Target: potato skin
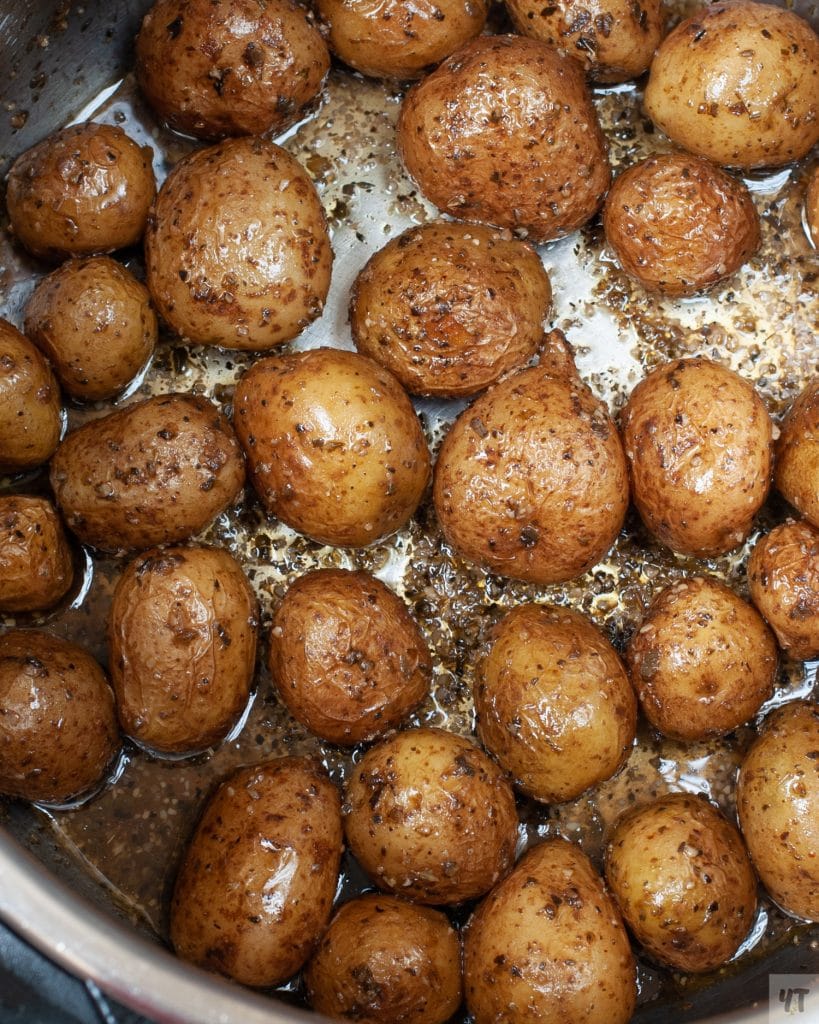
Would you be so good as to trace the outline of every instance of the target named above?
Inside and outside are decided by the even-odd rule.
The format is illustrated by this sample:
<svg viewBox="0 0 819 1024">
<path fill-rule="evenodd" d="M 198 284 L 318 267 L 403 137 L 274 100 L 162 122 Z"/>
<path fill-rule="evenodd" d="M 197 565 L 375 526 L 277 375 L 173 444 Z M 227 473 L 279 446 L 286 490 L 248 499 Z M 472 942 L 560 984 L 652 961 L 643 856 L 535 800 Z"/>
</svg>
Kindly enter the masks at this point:
<svg viewBox="0 0 819 1024">
<path fill-rule="evenodd" d="M 0 612 L 25 612 L 45 610 L 57 604 L 70 588 L 74 575 L 71 552 L 59 516 L 50 502 L 43 498 L 23 495 L 2 495 L 0 499 Z"/>
<path fill-rule="evenodd" d="M 495 382 L 504 373 L 526 363 L 537 351 L 543 340 L 543 324 L 551 304 L 550 280 L 538 256 L 526 243 L 482 226 L 440 222 L 413 227 L 389 242 L 370 259 L 353 284 L 350 307 L 351 332 L 358 351 L 387 367 L 411 393 L 439 397 L 458 397 L 473 394 Z"/>
<path fill-rule="evenodd" d="M 48 633 L 35 630 L 13 630 L 0 635 L 0 763 L 0 793 L 30 801 L 60 804 L 87 793 L 102 781 L 119 748 L 113 695 L 101 666 L 82 649 Z"/>
<path fill-rule="evenodd" d="M 571 232 L 589 220 L 600 207 L 611 178 L 606 145 L 580 66 L 543 43 L 517 36 L 481 36 L 460 49 L 410 91 L 404 99 L 397 126 L 399 152 L 408 171 L 426 197 L 443 211 L 461 220 L 484 222 L 516 230 L 534 242 L 543 242 Z M 512 94 L 518 98 L 514 106 L 507 100 Z"/>
<path fill-rule="evenodd" d="M 348 778 L 345 796 L 345 831 L 350 849 L 379 888 L 425 904 L 456 904 L 482 895 L 507 873 L 514 861 L 518 822 L 512 788 L 501 770 L 471 741 L 437 728 L 418 728 L 403 731 L 367 750 Z"/>
<path fill-rule="evenodd" d="M 703 797 L 677 792 L 626 812 L 619 820 L 607 844 L 605 863 L 606 879 L 633 934 L 653 957 L 676 970 L 699 972 L 714 970 L 732 957 L 750 929 L 756 910 L 756 878 L 738 830 Z"/>
<path fill-rule="evenodd" d="M 66 522 L 83 542 L 104 551 L 139 549 L 183 540 L 202 530 L 217 514 L 235 501 L 244 486 L 245 470 L 241 450 L 230 424 L 214 404 L 202 397 L 186 394 L 172 394 L 153 397 L 90 422 L 68 434 L 51 461 L 50 482 Z"/>
<path fill-rule="evenodd" d="M 690 151 L 724 165 L 746 168 L 778 166 L 803 157 L 819 139 L 819 38 L 805 20 L 778 7 L 746 0 L 734 3 L 718 3 L 706 7 L 677 26 L 661 44 L 652 63 L 643 105 L 651 120 L 676 143 Z"/>
<path fill-rule="evenodd" d="M 476 1024 L 517 1024 L 523 1020 L 552 1024 L 628 1024 L 636 1003 L 636 969 L 626 932 L 616 906 L 584 852 L 564 839 L 550 839 L 529 850 L 509 876 L 492 890 L 470 919 L 464 935 L 465 1002 Z"/>
<path fill-rule="evenodd" d="M 287 979 L 305 964 L 328 921 L 337 884 L 342 843 L 339 793 L 321 766 L 308 758 L 285 757 L 238 770 L 222 783 L 208 802 L 187 849 L 176 880 L 170 911 L 170 940 L 177 954 L 184 959 L 253 987 L 270 987 Z"/>
<path fill-rule="evenodd" d="M 819 377 L 814 377 L 806 386 L 793 403 L 782 423 L 775 450 L 774 483 L 782 495 L 815 526 L 819 529 Z"/>
</svg>

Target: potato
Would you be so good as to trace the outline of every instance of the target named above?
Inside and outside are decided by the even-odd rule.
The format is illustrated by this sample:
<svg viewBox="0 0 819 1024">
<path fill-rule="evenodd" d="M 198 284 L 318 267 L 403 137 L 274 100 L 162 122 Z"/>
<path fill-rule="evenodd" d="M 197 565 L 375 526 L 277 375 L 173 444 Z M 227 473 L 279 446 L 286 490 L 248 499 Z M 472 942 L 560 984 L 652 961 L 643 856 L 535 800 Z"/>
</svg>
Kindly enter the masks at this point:
<svg viewBox="0 0 819 1024">
<path fill-rule="evenodd" d="M 689 972 L 711 971 L 727 962 L 736 952 L 752 925 L 756 910 L 756 879 L 741 837 L 735 827 L 703 797 L 676 792 L 626 812 L 618 821 L 606 846 L 605 877 L 634 936 L 654 958 L 674 969 Z"/>
<path fill-rule="evenodd" d="M 101 784 L 119 749 L 113 694 L 102 669 L 93 658 L 76 645 L 38 630 L 11 630 L 0 636 L 0 794 L 43 803 L 62 804 L 84 796 Z"/>
<path fill-rule="evenodd" d="M 26 306 L 25 333 L 48 357 L 66 392 L 76 399 L 95 401 L 115 397 L 144 368 L 155 348 L 158 330 L 156 316 L 150 304 L 148 290 L 114 259 L 104 256 L 68 261 L 40 281 Z"/>
<path fill-rule="evenodd" d="M 56 262 L 68 257 L 110 252 L 138 242 L 143 235 L 156 188 L 152 165 L 153 152 L 150 146 L 139 146 L 119 127 L 90 122 L 66 128 L 45 139 L 18 157 L 9 171 L 6 200 L 13 233 L 34 256 Z"/>
<path fill-rule="evenodd" d="M 775 451 L 774 482 L 781 494 L 815 526 L 819 528 L 819 375 L 810 380 L 792 405 L 782 423 Z"/>
<path fill-rule="evenodd" d="M 170 328 L 191 342 L 235 349 L 265 350 L 292 339 L 321 314 L 329 287 L 332 256 L 325 215 L 310 177 L 294 158 L 275 144 L 259 138 L 233 139 L 193 153 L 176 164 L 160 190 L 145 238 L 146 281 L 155 306 Z"/>
<path fill-rule="evenodd" d="M 258 360 L 237 384 L 234 399 L 234 420 L 237 433 L 247 455 L 252 481 L 266 509 L 291 527 L 321 543 L 356 547 L 371 544 L 404 527 L 414 512 L 426 488 L 430 476 L 429 453 L 419 420 L 406 394 L 390 373 L 363 356 L 329 347 Z"/>
<path fill-rule="evenodd" d="M 240 495 L 245 479 L 244 459 L 230 423 L 212 403 L 199 395 L 173 394 L 152 397 L 90 422 L 68 434 L 51 461 L 50 481 L 68 526 L 86 543 L 105 551 L 137 549 L 183 540 L 200 531 Z"/>
<path fill-rule="evenodd" d="M 306 971 L 305 977 L 309 1002 L 317 1012 L 333 1019 L 358 1021 L 362 1024 L 445 1024 L 460 1006 L 462 993 L 460 940 L 457 933 L 441 911 L 411 904 L 388 895 L 368 894 L 344 904 L 333 919 Z"/>
<path fill-rule="evenodd" d="M 403 731 L 367 750 L 347 778 L 344 827 L 350 849 L 378 887 L 424 904 L 456 904 L 482 895 L 507 873 L 514 861 L 518 823 L 513 791 L 502 771 L 471 741 L 437 728 L 419 728 Z"/>
<path fill-rule="evenodd" d="M 339 794 L 320 764 L 307 758 L 286 757 L 240 769 L 223 782 L 208 802 L 184 856 L 174 888 L 170 914 L 170 940 L 178 956 L 252 987 L 274 986 L 294 974 L 309 957 L 328 921 L 337 884 L 342 843 Z"/>
<path fill-rule="evenodd" d="M 59 517 L 51 503 L 44 498 L 22 495 L 1 495 L 0 500 L 0 612 L 28 612 L 45 610 L 57 604 L 70 588 L 74 576 L 71 552 Z"/>
<path fill-rule="evenodd" d="M 808 177 L 808 182 L 806 190 L 804 213 L 809 237 L 815 247 L 819 249 L 819 164 L 815 164 Z"/>
<path fill-rule="evenodd" d="M 661 542 L 677 552 L 703 558 L 722 554 L 738 546 L 746 537 L 771 485 L 772 425 L 766 407 L 751 383 L 732 371 L 702 357 L 678 359 L 655 369 L 633 390 L 621 414 L 622 439 L 629 463 L 633 500 L 647 529 Z"/>
<path fill-rule="evenodd" d="M 461 48 L 408 93 L 403 101 L 397 127 L 399 151 L 407 170 L 427 198 L 446 213 L 463 220 L 485 222 L 515 230 L 535 242 L 543 242 L 571 232 L 589 220 L 600 207 L 611 178 L 606 145 L 580 66 L 544 43 L 516 36 L 482 36 Z"/>
<path fill-rule="evenodd" d="M 525 243 L 483 226 L 439 222 L 411 228 L 392 240 L 372 257 L 356 279 L 351 295 L 350 322 L 356 349 L 388 368 L 411 393 L 439 397 L 460 397 L 482 390 L 508 371 L 527 362 L 542 344 L 544 322 L 551 305 L 550 281 L 537 254 Z"/>
<path fill-rule="evenodd" d="M 807 22 L 791 12 L 776 6 L 744 0 L 733 3 L 714 3 L 678 25 L 661 44 L 652 63 L 643 103 L 649 116 L 674 142 L 690 151 L 724 165 L 746 168 L 778 166 L 803 157 L 819 139 L 819 38 Z"/>
<path fill-rule="evenodd" d="M 550 839 L 529 850 L 512 873 L 487 896 L 469 921 L 464 937 L 465 1001 L 476 1024 L 518 1024 L 523 1021 L 537 1021 L 546 1024 L 626 1024 L 630 1019 L 636 1003 L 636 970 L 628 939 L 616 906 L 584 852 L 564 839 Z"/>
<path fill-rule="evenodd" d="M 493 630 L 491 650 L 477 667 L 473 689 L 479 739 L 526 794 L 545 803 L 559 803 L 573 798 L 617 772 L 630 752 L 635 737 L 636 701 L 627 673 L 613 647 L 585 617 L 570 608 L 523 604 L 506 613 Z"/>
<path fill-rule="evenodd" d="M 425 640 L 402 600 L 370 573 L 321 568 L 298 578 L 289 588 L 273 616 L 269 642 L 269 667 L 277 693 L 292 715 L 316 735 L 334 744 L 351 745 L 373 738 L 398 725 L 428 694 L 433 664 Z"/>
</svg>

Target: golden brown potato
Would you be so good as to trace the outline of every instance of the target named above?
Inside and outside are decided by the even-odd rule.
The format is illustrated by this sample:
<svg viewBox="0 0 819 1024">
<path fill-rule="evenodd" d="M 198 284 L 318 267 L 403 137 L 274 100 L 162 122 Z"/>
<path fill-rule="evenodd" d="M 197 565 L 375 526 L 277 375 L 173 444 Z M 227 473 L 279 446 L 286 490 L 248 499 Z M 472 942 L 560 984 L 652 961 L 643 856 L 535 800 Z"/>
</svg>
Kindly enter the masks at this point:
<svg viewBox="0 0 819 1024">
<path fill-rule="evenodd" d="M 358 1021 L 362 1024 L 445 1024 L 459 1007 L 462 994 L 460 941 L 457 933 L 442 912 L 412 904 L 388 895 L 369 894 L 347 902 L 334 917 L 306 971 L 307 999 L 317 1012 L 334 1019 Z"/>
<path fill-rule="evenodd" d="M 679 971 L 702 972 L 716 969 L 732 957 L 751 928 L 756 910 L 756 878 L 738 830 L 703 797 L 676 792 L 627 812 L 619 819 L 606 847 L 605 876 L 627 923 L 636 938 L 655 959 Z"/>
<path fill-rule="evenodd" d="M 328 920 L 337 885 L 342 842 L 339 793 L 317 761 L 305 758 L 285 757 L 236 771 L 220 786 L 208 802 L 184 856 L 171 902 L 170 940 L 181 958 L 251 986 L 266 987 L 278 984 L 296 972 L 310 956 Z"/>
<path fill-rule="evenodd" d="M 551 305 L 551 284 L 538 255 L 525 243 L 483 226 L 440 222 L 411 228 L 391 241 L 371 258 L 354 282 L 350 307 L 351 330 L 358 351 L 387 367 L 411 393 L 449 398 L 474 394 L 496 381 L 502 374 L 525 363 L 536 353 L 543 339 L 543 326 Z"/>
<path fill-rule="evenodd" d="M 778 6 L 743 0 L 707 6 L 677 26 L 661 44 L 652 63 L 643 105 L 650 118 L 675 142 L 686 149 L 724 165 L 746 168 L 777 166 L 803 157 L 819 139 L 819 38 L 805 20 Z"/>
<path fill-rule="evenodd" d="M 781 494 L 815 526 L 819 528 L 819 377 L 814 377 L 795 400 L 782 423 L 775 451 L 774 482 Z"/>
<path fill-rule="evenodd" d="M 234 400 L 235 428 L 247 455 L 252 480 L 266 509 L 291 527 L 323 544 L 355 547 L 369 545 L 403 527 L 414 513 L 429 480 L 429 453 L 419 420 L 406 394 L 389 372 L 363 356 L 327 347 L 259 360 L 237 384 Z"/>
<path fill-rule="evenodd" d="M 815 247 L 819 248 L 819 164 L 815 164 L 809 175 L 805 199 L 805 220 L 809 236 Z"/>
<path fill-rule="evenodd" d="M 755 252 L 760 242 L 759 218 L 749 191 L 744 184 L 702 158 L 680 153 L 670 153 L 648 158 L 630 167 L 615 180 L 604 205 L 603 222 L 606 238 L 624 270 L 651 291 L 675 297 L 691 295 L 707 289 L 735 273 Z"/>
<path fill-rule="evenodd" d="M 508 612 L 494 628 L 490 652 L 477 667 L 473 692 L 480 740 L 526 794 L 546 803 L 558 803 L 574 798 L 593 785 L 609 778 L 621 767 L 631 749 L 635 735 L 636 701 L 627 673 L 614 648 L 586 618 L 572 609 L 524 603 Z"/>
<path fill-rule="evenodd" d="M 523 1020 L 554 1024 L 628 1024 L 636 1003 L 636 969 L 626 932 L 615 904 L 587 857 L 578 847 L 562 839 L 550 839 L 530 849 L 507 878 L 493 889 L 469 921 L 464 938 L 465 1002 L 476 1024 L 519 1024 Z"/>
<path fill-rule="evenodd" d="M 9 173 L 6 200 L 13 233 L 30 252 L 44 259 L 57 262 L 68 257 L 110 252 L 138 242 L 143 235 L 156 188 L 152 166 L 153 150 L 148 146 L 140 147 L 119 127 L 89 122 L 66 128 L 47 138 L 18 157 Z"/>
<path fill-rule="evenodd" d="M 229 422 L 211 402 L 199 395 L 172 394 L 153 397 L 90 422 L 68 434 L 51 461 L 50 481 L 68 526 L 86 543 L 103 550 L 144 549 L 157 544 L 184 540 L 203 529 L 219 513 L 235 501 L 244 486 L 245 470 L 241 449 Z"/>
<path fill-rule="evenodd" d="M 471 741 L 438 728 L 417 728 L 401 732 L 369 749 L 355 766 L 347 781 L 345 800 L 345 832 L 352 852 L 379 888 L 425 904 L 456 904 L 482 895 L 507 873 L 514 861 L 518 822 L 512 788 L 501 770 Z"/>
<path fill-rule="evenodd" d="M 52 607 L 64 596 L 70 587 L 74 576 L 71 552 L 59 517 L 51 503 L 44 498 L 21 495 L 0 495 L 0 612 L 24 612 L 44 610 Z"/>
<path fill-rule="evenodd" d="M 197 151 L 179 162 L 162 185 L 145 238 L 146 279 L 155 307 L 174 332 L 195 343 L 218 345 L 231 349 L 267 350 L 296 336 L 322 312 L 330 281 L 332 256 L 325 215 L 310 177 L 297 161 L 277 145 L 259 138 L 240 138 Z"/>
<path fill-rule="evenodd" d="M 678 359 L 655 369 L 634 389 L 621 415 L 623 442 L 629 463 L 633 500 L 646 526 L 655 537 L 676 552 L 703 557 L 715 556 L 735 548 L 745 539 L 770 487 L 772 455 L 772 425 L 766 407 L 750 382 L 706 358 Z"/>
<path fill-rule="evenodd" d="M 321 568 L 299 578 L 291 585 L 273 616 L 269 645 L 269 669 L 280 698 L 294 717 L 316 735 L 335 744 L 350 745 L 374 738 L 399 724 L 428 694 L 433 666 L 426 642 L 402 600 L 370 573 Z"/>
<path fill-rule="evenodd" d="M 610 168 L 604 139 L 580 66 L 544 43 L 516 36 L 482 36 L 460 49 L 409 92 L 403 102 L 398 123 L 398 147 L 405 166 L 425 196 L 445 212 L 463 220 L 484 222 L 512 229 L 538 243 L 572 232 L 598 211 L 610 181 Z"/>
<path fill-rule="evenodd" d="M 0 793 L 30 801 L 58 804 L 83 796 L 101 783 L 119 748 L 113 695 L 103 670 L 91 656 L 74 644 L 38 630 L 13 630 L 0 636 Z"/>
</svg>

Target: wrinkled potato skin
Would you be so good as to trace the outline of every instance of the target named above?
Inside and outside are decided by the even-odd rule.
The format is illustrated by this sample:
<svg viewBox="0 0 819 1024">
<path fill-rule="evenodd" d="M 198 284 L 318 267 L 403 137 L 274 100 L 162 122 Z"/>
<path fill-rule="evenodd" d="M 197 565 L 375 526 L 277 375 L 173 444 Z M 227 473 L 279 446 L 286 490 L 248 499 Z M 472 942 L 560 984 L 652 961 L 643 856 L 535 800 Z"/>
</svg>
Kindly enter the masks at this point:
<svg viewBox="0 0 819 1024">
<path fill-rule="evenodd" d="M 525 604 L 508 612 L 493 630 L 491 650 L 478 666 L 473 689 L 480 741 L 514 779 L 518 788 L 535 799 L 552 804 L 569 800 L 618 771 L 632 747 L 636 725 L 636 699 L 624 667 L 613 647 L 585 617 L 571 609 Z"/>
<path fill-rule="evenodd" d="M 466 739 L 436 728 L 417 728 L 401 732 L 369 749 L 348 779 L 345 797 L 345 832 L 352 852 L 379 888 L 425 904 L 456 904 L 482 895 L 509 871 L 514 861 L 518 825 L 513 790 L 502 772 L 480 749 Z"/>
<path fill-rule="evenodd" d="M 45 610 L 57 604 L 71 586 L 74 575 L 71 552 L 59 516 L 49 501 L 38 497 L 19 495 L 0 496 L 0 612 L 25 612 Z"/>
<path fill-rule="evenodd" d="M 714 970 L 734 955 L 752 925 L 756 909 L 756 879 L 739 832 L 718 810 L 701 797 L 676 792 L 627 812 L 619 819 L 606 848 L 605 876 L 625 919 L 636 938 L 653 957 L 672 968 L 692 973 Z"/>
<path fill-rule="evenodd" d="M 59 441 L 62 423 L 60 389 L 48 364 L 36 347 L 9 322 L 0 318 L 0 473 L 16 473 L 36 467 L 46 461 L 55 450 Z"/>
<path fill-rule="evenodd" d="M 203 529 L 216 515 L 235 501 L 244 486 L 245 470 L 241 450 L 227 418 L 206 398 L 185 394 L 169 394 L 150 398 L 88 423 L 67 435 L 51 461 L 50 483 L 67 525 L 86 543 L 103 551 L 138 549 L 184 540 Z"/>
<path fill-rule="evenodd" d="M 661 44 L 652 63 L 643 106 L 653 122 L 679 146 L 722 165 L 746 168 L 779 166 L 804 156 L 819 139 L 819 39 L 805 20 L 790 12 L 758 2 L 714 3 L 678 25 Z"/>
<path fill-rule="evenodd" d="M 706 559 L 737 547 L 749 533 L 754 517 L 766 499 L 771 481 L 772 455 L 772 424 L 765 405 L 751 384 L 732 371 L 705 358 L 679 359 L 654 370 L 635 387 L 620 416 L 623 442 L 630 469 L 633 500 L 649 532 L 674 551 Z"/>
<path fill-rule="evenodd" d="M 99 664 L 82 649 L 48 633 L 34 630 L 13 630 L 0 636 L 0 764 L 0 793 L 26 800 L 60 804 L 87 793 L 101 782 L 119 749 L 113 694 Z"/>
<path fill-rule="evenodd" d="M 805 217 L 808 228 L 808 234 L 815 248 L 819 248 L 819 164 L 816 164 L 810 173 L 805 198 Z"/>
<path fill-rule="evenodd" d="M 409 229 L 375 254 L 357 277 L 352 290 L 349 320 L 357 350 L 387 367 L 411 393 L 437 397 L 461 397 L 479 392 L 510 370 L 526 363 L 537 351 L 543 341 L 543 325 L 551 304 L 551 284 L 538 255 L 526 243 L 477 224 L 431 223 Z"/>
<path fill-rule="evenodd" d="M 554 1024 L 628 1024 L 636 1003 L 636 970 L 628 939 L 618 910 L 588 858 L 579 848 L 563 839 L 550 839 L 530 849 L 506 879 L 494 888 L 470 919 L 464 937 L 465 1002 L 476 1024 L 519 1024 L 522 1020 Z"/>
<path fill-rule="evenodd" d="M 483 222 L 515 230 L 536 242 L 543 242 L 567 234 L 588 221 L 600 207 L 611 178 L 606 145 L 580 66 L 541 42 L 517 36 L 482 36 L 460 49 L 410 91 L 404 99 L 398 121 L 398 149 L 408 171 L 426 197 L 446 213 L 462 220 Z"/>
<path fill-rule="evenodd" d="M 333 1019 L 357 1021 L 361 1024 L 445 1024 L 460 1006 L 462 995 L 460 939 L 442 912 L 403 901 L 389 895 L 369 894 L 350 901 L 337 912 L 306 971 L 308 1000 L 315 1011 Z"/>
<path fill-rule="evenodd" d="M 808 383 L 792 405 L 782 424 L 776 446 L 776 455 L 774 467 L 774 482 L 781 494 L 816 527 L 819 528 L 819 376 Z"/>
<path fill-rule="evenodd" d="M 229 140 L 191 154 L 176 165 L 159 192 L 145 239 L 146 281 L 156 308 L 173 331 L 192 342 L 243 350 L 267 350 L 295 337 L 322 312 L 330 281 L 332 254 L 324 211 L 309 175 L 293 157 L 275 144 L 256 137 Z"/>
<path fill-rule="evenodd" d="M 171 905 L 170 940 L 177 954 L 184 959 L 253 987 L 270 987 L 292 976 L 308 959 L 329 919 L 338 879 L 342 840 L 339 794 L 321 765 L 306 758 L 286 757 L 238 770 L 223 783 L 209 801 L 190 842 L 177 877 Z"/>
</svg>

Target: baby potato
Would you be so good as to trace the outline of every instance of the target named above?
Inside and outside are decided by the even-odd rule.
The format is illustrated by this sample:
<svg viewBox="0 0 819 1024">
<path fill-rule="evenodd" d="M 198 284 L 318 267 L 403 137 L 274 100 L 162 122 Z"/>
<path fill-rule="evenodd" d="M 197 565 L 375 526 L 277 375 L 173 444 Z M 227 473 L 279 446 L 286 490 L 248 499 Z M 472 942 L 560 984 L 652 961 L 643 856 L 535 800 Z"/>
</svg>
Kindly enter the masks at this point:
<svg viewBox="0 0 819 1024">
<path fill-rule="evenodd" d="M 623 442 L 629 463 L 633 500 L 649 532 L 674 551 L 706 559 L 737 547 L 747 536 L 770 487 L 772 455 L 772 424 L 766 408 L 752 384 L 728 369 L 703 357 L 680 359 L 656 368 L 634 388 L 621 414 Z"/>
<path fill-rule="evenodd" d="M 536 252 L 525 243 L 483 226 L 440 222 L 410 228 L 374 254 L 353 284 L 350 311 L 352 335 L 358 351 L 387 367 L 411 393 L 437 397 L 460 397 L 482 390 L 508 371 L 527 362 L 542 344 L 544 322 L 551 305 L 551 289 L 548 276 Z"/>
<path fill-rule="evenodd" d="M 170 914 L 170 940 L 179 957 L 253 987 L 272 987 L 293 975 L 308 960 L 329 918 L 338 880 L 342 840 L 339 793 L 319 763 L 306 758 L 285 757 L 237 770 L 216 791 L 207 804 L 185 854 L 175 883 Z"/>
<path fill-rule="evenodd" d="M 85 543 L 104 551 L 138 549 L 184 540 L 201 530 L 238 497 L 245 482 L 245 469 L 240 447 L 230 424 L 214 404 L 202 397 L 186 394 L 172 394 L 153 397 L 90 422 L 68 434 L 51 461 L 50 482 L 67 524 Z"/>
<path fill-rule="evenodd" d="M 723 165 L 745 168 L 778 166 L 803 157 L 819 139 L 819 38 L 809 24 L 797 15 L 778 6 L 744 0 L 737 2 L 711 4 L 681 23 L 663 40 L 652 63 L 643 104 L 651 120 L 679 146 Z"/>
<path fill-rule="evenodd" d="M 353 769 L 346 786 L 344 827 L 349 847 L 378 887 L 424 904 L 456 904 L 482 895 L 507 873 L 514 862 L 518 821 L 512 788 L 501 770 L 471 741 L 438 728 L 416 728 L 401 732 L 369 749 Z"/>
<path fill-rule="evenodd" d="M 351 745 L 373 738 L 398 725 L 428 694 L 433 668 L 427 644 L 404 602 L 370 573 L 321 568 L 300 577 L 290 587 L 274 613 L 269 642 L 269 667 L 278 695 L 293 716 L 317 736 L 334 744 Z"/>
<path fill-rule="evenodd" d="M 110 252 L 138 242 L 143 235 L 156 188 L 152 166 L 153 150 L 148 146 L 140 146 L 119 127 L 89 122 L 66 128 L 45 139 L 18 157 L 9 171 L 6 200 L 13 233 L 30 253 L 55 263 L 68 257 Z"/>
<path fill-rule="evenodd" d="M 57 604 L 70 588 L 74 576 L 71 552 L 59 517 L 52 504 L 44 498 L 22 495 L 2 495 L 0 499 L 0 612 L 28 612 L 45 610 Z"/>
<path fill-rule="evenodd" d="M 580 66 L 540 41 L 514 36 L 481 36 L 457 51 L 408 93 L 402 104 L 397 127 L 399 151 L 407 170 L 424 195 L 444 212 L 462 220 L 484 222 L 515 230 L 535 242 L 544 242 L 569 233 L 584 224 L 598 211 L 611 179 L 605 140 Z"/>
<path fill-rule="evenodd" d="M 819 376 L 811 379 L 793 403 L 782 423 L 775 450 L 774 481 L 777 488 L 784 497 L 815 526 L 819 529 Z"/>
<path fill-rule="evenodd" d="M 330 347 L 258 360 L 237 384 L 234 400 L 234 423 L 249 463 L 251 478 L 266 510 L 296 530 L 323 544 L 358 547 L 372 544 L 406 525 L 426 489 L 430 473 L 429 451 L 418 417 L 404 391 L 389 372 L 363 356 Z"/>
<path fill-rule="evenodd" d="M 113 694 L 99 664 L 80 647 L 47 633 L 35 630 L 12 630 L 0 636 L 0 793 L 30 801 L 60 804 L 85 795 L 101 783 L 119 749 Z"/>
<path fill-rule="evenodd" d="M 293 338 L 321 314 L 329 287 L 332 255 L 324 212 L 312 181 L 300 164 L 283 149 L 261 138 L 239 138 L 191 153 L 176 165 L 161 188 L 145 238 L 146 279 L 155 306 L 171 329 L 191 342 L 234 349 L 266 350 Z"/>
<path fill-rule="evenodd" d="M 477 667 L 473 691 L 480 740 L 526 795 L 547 803 L 560 803 L 580 795 L 588 788 L 611 777 L 621 767 L 633 744 L 636 724 L 636 700 L 627 674 L 614 648 L 584 616 L 569 608 L 524 604 L 509 611 L 493 629 L 491 651 Z"/>
<path fill-rule="evenodd" d="M 443 912 L 405 902 L 390 895 L 368 894 L 344 904 L 334 917 L 306 971 L 305 977 L 309 1003 L 318 1013 L 337 1020 L 354 1020 L 364 1024 L 445 1024 L 459 1007 L 462 995 L 460 939 Z"/>
<path fill-rule="evenodd" d="M 26 306 L 25 332 L 50 360 L 66 392 L 75 398 L 92 401 L 113 398 L 142 370 L 152 355 L 157 339 L 157 318 L 151 306 L 147 289 L 121 265 L 107 256 L 68 261 L 40 281 Z"/>
<path fill-rule="evenodd" d="M 819 164 L 815 164 L 809 175 L 805 199 L 805 219 L 810 239 L 815 247 L 819 249 Z"/>
<path fill-rule="evenodd" d="M 750 929 L 756 910 L 756 878 L 738 830 L 703 797 L 677 792 L 626 812 L 618 821 L 606 847 L 605 877 L 634 936 L 655 959 L 675 969 L 691 973 L 714 970 L 731 959 Z"/>
<path fill-rule="evenodd" d="M 470 919 L 464 937 L 465 1002 L 476 1024 L 519 1024 L 522 1020 L 554 1024 L 628 1024 L 636 1003 L 636 969 L 626 932 L 616 906 L 586 855 L 576 846 L 563 839 L 550 839 L 529 850 L 509 876 L 492 890 Z"/>
</svg>

